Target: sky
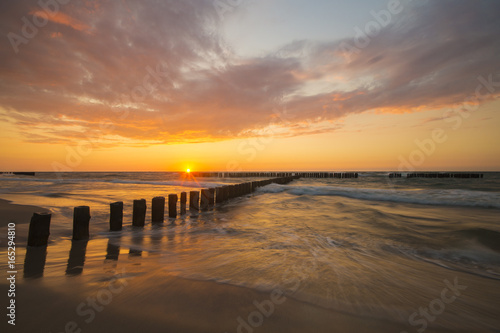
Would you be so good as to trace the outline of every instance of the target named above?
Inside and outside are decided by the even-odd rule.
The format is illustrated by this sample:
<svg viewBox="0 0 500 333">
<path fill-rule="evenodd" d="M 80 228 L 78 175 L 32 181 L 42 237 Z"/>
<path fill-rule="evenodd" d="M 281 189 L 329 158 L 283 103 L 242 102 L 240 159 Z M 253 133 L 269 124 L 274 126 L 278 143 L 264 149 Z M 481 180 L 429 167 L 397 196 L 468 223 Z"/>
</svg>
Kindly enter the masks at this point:
<svg viewBox="0 0 500 333">
<path fill-rule="evenodd" d="M 0 171 L 181 171 L 187 169 L 203 171 L 279 170 L 288 171 L 383 171 L 443 170 L 452 171 L 500 171 L 500 2 L 491 0 L 354 0 L 350 1 L 330 0 L 120 0 L 19 0 L 0 3 Z"/>
</svg>

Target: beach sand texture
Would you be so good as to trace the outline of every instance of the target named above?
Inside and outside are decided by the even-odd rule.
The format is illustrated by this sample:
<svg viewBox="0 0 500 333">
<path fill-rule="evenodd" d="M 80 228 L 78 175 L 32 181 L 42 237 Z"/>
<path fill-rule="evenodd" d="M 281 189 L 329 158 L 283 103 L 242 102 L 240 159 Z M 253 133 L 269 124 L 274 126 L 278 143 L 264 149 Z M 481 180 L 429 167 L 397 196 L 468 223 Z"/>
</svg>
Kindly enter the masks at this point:
<svg viewBox="0 0 500 333">
<path fill-rule="evenodd" d="M 175 276 L 171 274 L 158 253 L 138 250 L 134 251 L 133 247 L 119 246 L 120 238 L 96 238 L 88 242 L 73 242 L 68 239 L 50 243 L 46 253 L 44 248 L 30 248 L 26 254 L 23 237 L 17 248 L 18 266 L 16 300 L 17 306 L 16 327 L 9 326 L 7 332 L 388 332 L 417 331 L 403 318 L 383 319 L 334 310 L 294 299 L 293 295 L 285 296 L 278 290 L 262 291 L 210 281 L 199 281 Z M 1 201 L 0 212 L 20 228 L 26 226 L 33 211 L 44 211 L 38 207 L 15 205 Z M 483 302 L 497 302 L 493 295 L 488 300 L 488 290 L 497 286 L 496 281 L 487 281 L 479 286 L 470 275 L 457 273 L 460 283 L 470 286 L 466 294 L 483 298 Z M 493 332 L 495 329 L 447 328 L 445 320 L 427 328 L 425 332 Z M 443 282 L 436 279 L 434 286 L 438 295 Z M 446 307 L 446 312 L 453 312 L 459 301 Z M 1 285 L 2 290 L 9 289 L 3 278 Z M 44 266 L 39 264 L 40 258 L 47 258 Z M 160 237 L 155 241 L 162 242 L 166 240 Z M 184 247 L 190 243 L 186 239 Z M 4 319 L 2 326 L 7 327 Z"/>
</svg>

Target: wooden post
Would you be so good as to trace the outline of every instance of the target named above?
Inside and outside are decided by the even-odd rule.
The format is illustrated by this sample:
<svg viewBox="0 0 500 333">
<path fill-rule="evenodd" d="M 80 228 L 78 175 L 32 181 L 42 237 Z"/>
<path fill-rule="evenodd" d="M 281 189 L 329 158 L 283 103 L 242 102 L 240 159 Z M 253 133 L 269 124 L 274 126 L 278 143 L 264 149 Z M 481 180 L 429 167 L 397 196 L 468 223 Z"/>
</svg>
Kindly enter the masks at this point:
<svg viewBox="0 0 500 333">
<path fill-rule="evenodd" d="M 31 219 L 29 228 L 28 241 L 28 246 L 47 246 L 48 240 L 50 233 L 50 228 L 51 214 L 47 213 L 34 213 Z"/>
<path fill-rule="evenodd" d="M 208 204 L 209 208 L 213 208 L 215 205 L 215 188 L 209 188 L 208 191 Z"/>
<path fill-rule="evenodd" d="M 180 214 L 182 215 L 186 214 L 186 208 L 187 198 L 187 194 L 186 192 L 182 192 L 180 196 Z"/>
<path fill-rule="evenodd" d="M 110 231 L 118 231 L 122 230 L 123 218 L 123 202 L 116 202 L 110 204 Z"/>
<path fill-rule="evenodd" d="M 90 214 L 90 208 L 87 206 L 80 206 L 74 208 L 73 229 L 73 240 L 85 240 L 89 239 L 89 222 L 91 217 Z"/>
<path fill-rule="evenodd" d="M 145 218 L 147 207 L 146 201 L 145 199 L 142 199 L 138 200 L 134 200 L 133 203 L 133 218 L 132 225 L 138 227 L 144 227 L 145 223 Z"/>
<path fill-rule="evenodd" d="M 193 211 L 198 211 L 199 209 L 200 196 L 200 192 L 196 191 L 190 191 L 190 200 L 189 209 Z"/>
<path fill-rule="evenodd" d="M 152 217 L 152 224 L 161 223 L 165 222 L 164 221 L 165 200 L 165 197 L 156 197 L 152 199 L 152 209 L 151 213 Z"/>
<path fill-rule="evenodd" d="M 223 187 L 217 187 L 215 190 L 215 199 L 217 204 L 219 204 L 223 203 Z"/>
<path fill-rule="evenodd" d="M 178 198 L 177 194 L 172 194 L 168 195 L 168 203 L 169 217 L 172 218 L 176 218 L 177 216 L 177 204 Z"/>
<path fill-rule="evenodd" d="M 203 210 L 207 210 L 209 206 L 209 195 L 210 197 L 209 189 L 202 189 L 201 192 L 200 205 L 200 209 Z"/>
</svg>

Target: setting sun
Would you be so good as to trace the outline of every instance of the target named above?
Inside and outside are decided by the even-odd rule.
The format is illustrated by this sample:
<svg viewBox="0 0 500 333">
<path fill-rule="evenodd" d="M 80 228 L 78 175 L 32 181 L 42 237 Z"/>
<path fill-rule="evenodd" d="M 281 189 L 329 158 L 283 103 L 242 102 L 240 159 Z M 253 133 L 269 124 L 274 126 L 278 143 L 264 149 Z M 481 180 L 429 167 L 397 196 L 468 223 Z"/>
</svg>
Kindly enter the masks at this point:
<svg viewBox="0 0 500 333">
<path fill-rule="evenodd" d="M 191 171 L 189 168 L 185 171 L 188 173 L 192 172 Z"/>
</svg>

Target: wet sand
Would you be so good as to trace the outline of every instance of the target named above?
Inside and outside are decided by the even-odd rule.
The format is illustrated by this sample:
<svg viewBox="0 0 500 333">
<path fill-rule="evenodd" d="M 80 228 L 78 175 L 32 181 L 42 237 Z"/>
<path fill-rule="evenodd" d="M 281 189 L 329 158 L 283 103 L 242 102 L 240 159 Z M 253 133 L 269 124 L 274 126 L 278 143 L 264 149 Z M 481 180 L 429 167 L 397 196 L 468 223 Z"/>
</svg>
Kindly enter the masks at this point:
<svg viewBox="0 0 500 333">
<path fill-rule="evenodd" d="M 416 328 L 401 320 L 397 322 L 362 317 L 331 310 L 283 296 L 278 290 L 271 292 L 261 292 L 247 288 L 208 281 L 200 281 L 172 276 L 169 267 L 162 266 L 159 253 L 135 251 L 114 245 L 108 238 L 99 238 L 84 242 L 75 242 L 68 239 L 49 244 L 48 248 L 24 248 L 24 243 L 18 242 L 17 255 L 16 308 L 16 326 L 7 325 L 4 314 L 0 327 L 7 327 L 2 332 L 219 332 L 301 332 L 416 332 Z M 26 223 L 36 207 L 12 205 L 2 201 L 0 213 L 8 211 L 17 223 Z M 456 332 L 461 330 L 446 330 L 430 326 L 425 332 Z M 5 296 L 8 286 L 2 278 L 0 289 Z M 3 261 L 0 267 L 5 273 L 6 267 Z M 5 249 L 0 249 L 0 254 L 5 258 Z M 465 328 L 462 332 L 474 332 Z"/>
<path fill-rule="evenodd" d="M 7 227 L 8 223 L 13 222 L 17 224 L 25 224 L 30 222 L 31 217 L 34 212 L 49 212 L 48 210 L 40 207 L 24 205 L 20 205 L 14 204 L 4 199 L 0 199 L 0 228 Z"/>
<path fill-rule="evenodd" d="M 0 235 L 7 235 L 8 223 L 15 223 L 16 227 L 16 246 L 26 246 L 29 227 L 29 223 L 34 212 L 50 212 L 49 210 L 35 206 L 14 204 L 7 200 L 0 199 Z M 7 239 L 3 237 L 0 240 L 0 249 L 5 249 L 7 246 Z"/>
<path fill-rule="evenodd" d="M 100 260 L 91 253 L 81 273 L 74 275 L 62 274 L 66 260 L 47 265 L 44 277 L 38 278 L 19 279 L 16 300 L 18 307 L 16 332 L 38 332 L 42 327 L 44 332 L 71 332 L 115 332 L 321 332 L 400 332 L 411 327 L 396 323 L 354 316 L 333 311 L 285 297 L 277 292 L 260 292 L 246 288 L 205 281 L 197 281 L 169 275 L 168 271 L 158 267 L 155 256 L 141 258 L 127 255 L 126 251 L 120 254 L 126 258 L 122 261 Z M 427 332 L 451 332 L 447 330 L 427 329 Z"/>
</svg>

